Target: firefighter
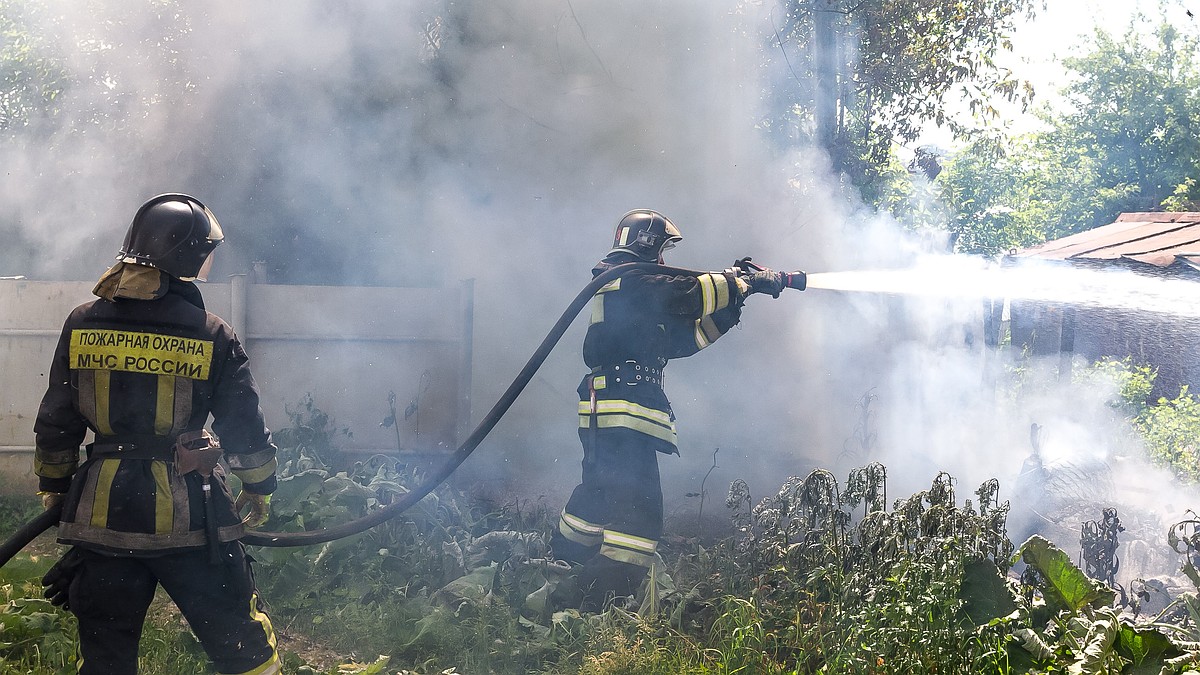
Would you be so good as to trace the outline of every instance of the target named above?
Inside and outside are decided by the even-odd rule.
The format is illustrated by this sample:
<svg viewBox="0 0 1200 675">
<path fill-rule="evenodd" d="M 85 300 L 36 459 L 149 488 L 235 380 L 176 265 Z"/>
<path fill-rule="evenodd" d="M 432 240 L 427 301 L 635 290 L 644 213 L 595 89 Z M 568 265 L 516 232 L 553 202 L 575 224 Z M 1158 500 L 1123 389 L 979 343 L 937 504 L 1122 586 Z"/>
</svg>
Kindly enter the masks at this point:
<svg viewBox="0 0 1200 675">
<path fill-rule="evenodd" d="M 47 597 L 78 616 L 79 673 L 115 675 L 137 672 L 138 644 L 146 612 L 159 583 L 176 603 L 219 673 L 280 673 L 273 629 L 255 591 L 248 556 L 239 540 L 246 526 L 259 527 L 269 516 L 269 496 L 276 488 L 276 450 L 265 422 L 245 350 L 229 324 L 206 310 L 195 280 L 204 280 L 224 233 L 212 212 L 193 196 L 172 193 L 153 197 L 136 211 L 115 264 L 101 276 L 93 292 L 100 298 L 74 308 L 65 322 L 49 373 L 49 384 L 35 421 L 35 469 L 44 506 L 64 505 L 57 540 L 72 547 L 43 579 Z M 243 485 L 236 501 L 227 484 L 223 461 Z M 88 430 L 95 436 L 81 465 L 79 448 Z M 204 427 L 211 413 L 214 436 Z"/>
<path fill-rule="evenodd" d="M 656 548 L 663 529 L 663 504 L 657 453 L 678 454 L 674 414 L 663 389 L 663 371 L 669 359 L 691 356 L 712 343 L 739 322 L 743 301 L 751 293 L 769 293 L 777 298 L 784 286 L 784 275 L 767 269 L 744 275 L 732 269 L 720 272 L 675 276 L 635 269 L 599 288 L 592 301 L 591 316 L 583 347 L 584 362 L 591 369 L 579 383 L 578 430 L 584 453 L 581 482 L 574 490 L 562 512 L 551 542 L 555 557 L 581 566 L 576 579 L 582 597 L 570 598 L 571 590 L 562 591 L 557 601 L 595 612 L 611 598 L 635 593 L 656 556 Z M 683 238 L 674 224 L 657 211 L 642 209 L 629 212 L 618 222 L 613 249 L 592 269 L 594 277 L 618 265 L 633 262 L 663 263 L 663 254 Z"/>
</svg>

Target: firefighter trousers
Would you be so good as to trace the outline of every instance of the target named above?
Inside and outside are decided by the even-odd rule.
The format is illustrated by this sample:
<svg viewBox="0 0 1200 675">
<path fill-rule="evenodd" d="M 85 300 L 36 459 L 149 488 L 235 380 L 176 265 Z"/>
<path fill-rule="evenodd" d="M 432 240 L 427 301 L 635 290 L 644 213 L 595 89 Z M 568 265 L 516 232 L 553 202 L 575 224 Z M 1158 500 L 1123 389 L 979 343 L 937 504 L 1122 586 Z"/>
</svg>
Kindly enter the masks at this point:
<svg viewBox="0 0 1200 675">
<path fill-rule="evenodd" d="M 69 589 L 70 607 L 79 620 L 79 672 L 84 675 L 134 675 L 137 671 L 138 645 L 146 614 L 159 583 L 174 601 L 219 673 L 269 675 L 280 672 L 280 663 L 275 647 L 275 638 L 269 618 L 262 612 L 248 560 L 240 541 L 221 544 L 222 562 L 211 564 L 207 549 L 178 552 L 152 557 L 120 557 L 85 551 L 86 557 Z"/>
<path fill-rule="evenodd" d="M 584 447 L 581 482 L 573 491 L 561 515 L 558 530 L 554 532 L 551 544 L 556 558 L 584 565 L 578 579 L 592 597 L 601 598 L 607 595 L 627 595 L 635 592 L 655 558 L 656 547 L 663 530 L 663 503 L 657 452 L 646 444 L 641 434 L 628 429 L 594 429 L 580 429 L 580 437 Z"/>
</svg>

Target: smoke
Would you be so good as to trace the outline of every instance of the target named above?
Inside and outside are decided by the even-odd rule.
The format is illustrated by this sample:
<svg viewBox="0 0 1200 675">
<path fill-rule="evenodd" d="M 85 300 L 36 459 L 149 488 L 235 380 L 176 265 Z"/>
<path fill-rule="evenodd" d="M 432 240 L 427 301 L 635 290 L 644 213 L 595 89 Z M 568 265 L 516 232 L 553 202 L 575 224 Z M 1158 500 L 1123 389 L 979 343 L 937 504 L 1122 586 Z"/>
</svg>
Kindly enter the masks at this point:
<svg viewBox="0 0 1200 675">
<path fill-rule="evenodd" d="M 10 126 L 1 149 L 0 230 L 10 242 L 0 272 L 46 279 L 94 279 L 112 258 L 136 205 L 157 192 L 190 191 L 212 208 L 227 231 L 213 277 L 244 271 L 260 260 L 275 282 L 435 286 L 475 278 L 474 406 L 478 417 L 504 389 L 607 250 L 616 220 L 631 208 L 656 208 L 680 225 L 685 237 L 669 264 L 719 270 L 745 254 L 777 269 L 850 270 L 913 265 L 924 246 L 889 220 L 843 198 L 822 154 L 810 149 L 780 150 L 758 130 L 775 74 L 763 67 L 771 36 L 770 3 L 721 4 L 674 0 L 629 3 L 547 0 L 399 3 L 375 0 L 335 5 L 309 0 L 204 3 L 31 1 L 3 7 L 28 34 L 35 51 L 79 82 L 54 102 L 55 113 Z M 988 477 L 1015 478 L 1033 420 L 1053 429 L 1059 418 L 1093 430 L 1085 415 L 1102 407 L 1081 404 L 1049 381 L 1039 411 L 996 405 L 989 383 L 996 370 L 976 335 L 977 305 L 812 291 L 749 299 L 740 326 L 701 354 L 669 366 L 666 386 L 678 417 L 682 457 L 662 459 L 668 510 L 681 518 L 693 513 L 701 484 L 716 506 L 730 480 L 745 477 L 761 497 L 791 475 L 878 459 L 891 467 L 893 495 L 925 488 L 939 469 L 951 471 L 970 489 Z M 499 427 L 463 470 L 560 504 L 578 477 L 575 401 L 582 327 L 576 324 Z"/>
</svg>

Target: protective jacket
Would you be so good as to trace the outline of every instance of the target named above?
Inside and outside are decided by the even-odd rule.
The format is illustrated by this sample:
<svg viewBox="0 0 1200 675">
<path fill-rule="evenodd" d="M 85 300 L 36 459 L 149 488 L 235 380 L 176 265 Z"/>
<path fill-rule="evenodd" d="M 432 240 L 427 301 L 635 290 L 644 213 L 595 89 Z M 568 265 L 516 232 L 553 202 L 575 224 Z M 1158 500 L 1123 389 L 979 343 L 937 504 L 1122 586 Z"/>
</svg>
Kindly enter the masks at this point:
<svg viewBox="0 0 1200 675">
<path fill-rule="evenodd" d="M 163 275 L 165 292 L 155 300 L 98 299 L 75 308 L 65 322 L 49 373 L 49 387 L 42 401 L 35 425 L 36 444 L 35 469 L 42 491 L 68 492 L 58 541 L 125 555 L 144 556 L 205 546 L 205 512 L 201 478 L 196 472 L 180 477 L 173 469 L 173 447 L 177 435 L 202 429 L 211 414 L 213 429 L 225 451 L 224 460 L 250 493 L 269 494 L 275 490 L 276 449 L 267 430 L 245 351 L 228 323 L 206 310 L 196 285 Z M 219 540 L 232 542 L 244 533 L 219 465 L 212 480 Z M 89 430 L 95 433 L 84 463 L 79 465 L 79 448 Z"/>
<path fill-rule="evenodd" d="M 673 411 L 662 387 L 663 370 L 669 359 L 687 357 L 706 347 L 738 323 L 748 289 L 733 270 L 692 275 L 672 276 L 634 270 L 601 287 L 592 300 L 590 321 L 583 347 L 584 361 L 591 369 L 579 386 L 579 427 L 582 434 L 585 429 L 609 430 L 616 435 L 638 434 L 644 444 L 662 453 L 678 453 Z M 593 277 L 616 265 L 633 260 L 627 253 L 612 253 L 593 269 Z"/>
</svg>

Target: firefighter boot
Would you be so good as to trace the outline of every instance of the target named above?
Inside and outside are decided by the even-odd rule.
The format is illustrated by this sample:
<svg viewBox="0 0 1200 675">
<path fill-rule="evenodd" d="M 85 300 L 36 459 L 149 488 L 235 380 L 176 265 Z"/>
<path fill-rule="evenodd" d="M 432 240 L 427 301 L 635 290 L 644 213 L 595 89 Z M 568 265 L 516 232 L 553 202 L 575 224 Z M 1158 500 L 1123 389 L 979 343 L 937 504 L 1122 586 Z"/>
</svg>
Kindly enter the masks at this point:
<svg viewBox="0 0 1200 675">
<path fill-rule="evenodd" d="M 599 613 L 616 598 L 632 595 L 636 593 L 647 576 L 647 568 L 597 555 L 586 563 L 580 572 L 578 580 L 583 590 L 583 597 L 579 605 L 580 611 Z"/>
</svg>

